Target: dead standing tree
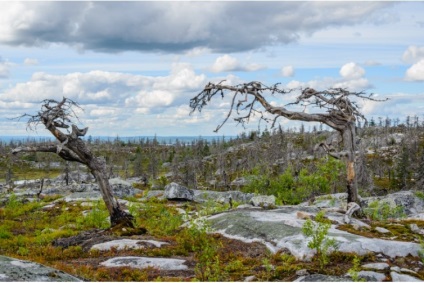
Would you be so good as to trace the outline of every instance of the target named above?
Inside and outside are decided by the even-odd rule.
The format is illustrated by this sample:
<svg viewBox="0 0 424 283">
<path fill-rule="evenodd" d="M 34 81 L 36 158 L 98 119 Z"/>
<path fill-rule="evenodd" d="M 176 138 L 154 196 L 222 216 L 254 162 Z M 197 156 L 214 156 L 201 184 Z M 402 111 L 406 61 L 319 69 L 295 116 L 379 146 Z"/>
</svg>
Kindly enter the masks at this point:
<svg viewBox="0 0 424 283">
<path fill-rule="evenodd" d="M 224 125 L 231 116 L 233 112 L 237 112 L 237 116 L 234 120 L 244 125 L 255 115 L 259 115 L 260 119 L 268 122 L 272 122 L 272 128 L 279 117 L 284 117 L 291 120 L 295 120 L 311 122 L 319 122 L 327 125 L 340 133 L 342 139 L 343 151 L 338 152 L 329 145 L 323 143 L 317 146 L 325 149 L 328 154 L 337 159 L 345 158 L 347 167 L 347 183 L 348 203 L 353 202 L 358 203 L 358 194 L 355 170 L 355 152 L 356 148 L 355 131 L 355 127 L 357 119 L 361 119 L 366 120 L 359 110 L 358 104 L 351 100 L 352 97 L 376 101 L 370 95 L 366 97 L 364 92 L 351 92 L 341 88 L 333 88 L 322 91 L 316 91 L 310 88 L 303 89 L 297 98 L 296 101 L 283 106 L 273 106 L 262 94 L 265 92 L 274 96 L 292 93 L 293 89 L 287 90 L 281 89 L 279 84 L 267 86 L 260 82 L 252 82 L 233 86 L 223 84 L 222 80 L 219 84 L 208 83 L 202 91 L 196 96 L 190 100 L 191 114 L 196 110 L 200 112 L 210 101 L 214 96 L 219 95 L 223 98 L 228 93 L 232 96 L 231 105 L 227 115 L 223 122 L 216 128 L 216 132 Z M 307 107 L 325 109 L 314 113 L 307 113 L 304 111 Z M 286 108 L 297 105 L 305 107 L 303 111 L 293 111 Z M 273 115 L 273 119 L 268 118 L 266 113 Z M 237 95 L 241 98 L 237 100 Z"/>
<path fill-rule="evenodd" d="M 106 163 L 103 158 L 95 157 L 85 143 L 80 137 L 84 136 L 87 132 L 89 128 L 79 129 L 70 119 L 78 119 L 73 108 L 80 108 L 78 104 L 69 98 L 63 98 L 62 101 L 58 101 L 50 99 L 42 101 L 41 111 L 34 115 L 25 114 L 18 118 L 29 117 L 28 124 L 28 128 L 36 127 L 40 123 L 44 125 L 56 139 L 60 143 L 27 147 L 18 147 L 12 150 L 13 155 L 22 152 L 48 152 L 55 153 L 65 160 L 69 161 L 78 162 L 87 166 L 98 182 L 103 199 L 109 212 L 112 227 L 119 224 L 125 226 L 133 227 L 133 216 L 123 210 L 116 199 L 113 195 L 111 186 L 108 179 L 107 175 Z M 62 132 L 60 129 L 66 129 L 67 133 Z"/>
</svg>

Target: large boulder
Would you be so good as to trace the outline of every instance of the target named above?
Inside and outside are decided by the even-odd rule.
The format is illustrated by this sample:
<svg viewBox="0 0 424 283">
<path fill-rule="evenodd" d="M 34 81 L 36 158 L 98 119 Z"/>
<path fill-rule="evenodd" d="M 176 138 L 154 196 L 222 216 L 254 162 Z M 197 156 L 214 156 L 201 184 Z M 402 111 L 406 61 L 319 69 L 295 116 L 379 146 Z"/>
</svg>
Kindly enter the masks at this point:
<svg viewBox="0 0 424 283">
<path fill-rule="evenodd" d="M 264 195 L 260 195 L 258 196 L 254 196 L 250 201 L 250 202 L 253 206 L 260 207 L 264 207 L 266 208 L 271 207 L 275 207 L 275 205 L 276 201 L 275 196 L 272 195 L 268 196 Z"/>
<path fill-rule="evenodd" d="M 424 199 L 417 196 L 416 192 L 412 191 L 400 191 L 395 193 L 394 193 L 383 196 L 363 198 L 361 202 L 363 207 L 368 207 L 371 203 L 376 202 L 380 204 L 388 204 L 390 208 L 394 209 L 397 208 L 403 210 L 404 216 L 411 218 L 415 218 L 424 219 Z"/>
<path fill-rule="evenodd" d="M 164 197 L 169 200 L 184 200 L 193 201 L 194 193 L 193 191 L 187 188 L 176 183 L 173 182 L 165 186 Z"/>
<path fill-rule="evenodd" d="M 7 282 L 20 282 L 24 281 L 37 282 L 73 282 L 82 281 L 82 280 L 58 270 L 36 263 L 12 258 L 3 256 L 0 256 L 0 281 Z"/>
</svg>

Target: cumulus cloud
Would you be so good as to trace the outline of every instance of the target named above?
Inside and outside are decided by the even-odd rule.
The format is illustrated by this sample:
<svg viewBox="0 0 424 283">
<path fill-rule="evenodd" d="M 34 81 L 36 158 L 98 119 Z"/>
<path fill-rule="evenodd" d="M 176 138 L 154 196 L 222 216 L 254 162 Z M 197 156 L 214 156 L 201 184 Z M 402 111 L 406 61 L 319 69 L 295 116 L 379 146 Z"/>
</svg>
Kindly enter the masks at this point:
<svg viewBox="0 0 424 283">
<path fill-rule="evenodd" d="M 409 46 L 407 50 L 404 53 L 402 57 L 402 60 L 406 63 L 416 63 L 421 60 L 424 59 L 424 46 L 421 46 L 421 47 L 413 45 L 414 46 Z"/>
<path fill-rule="evenodd" d="M 414 64 L 407 70 L 405 75 L 405 79 L 411 81 L 424 81 L 424 59 L 421 60 Z"/>
<path fill-rule="evenodd" d="M 74 46 L 82 50 L 93 50 L 105 52 L 116 52 L 128 50 L 178 52 L 199 48 L 225 53 L 257 49 L 269 45 L 290 43 L 302 36 L 309 36 L 317 31 L 332 27 L 360 24 L 364 22 L 382 21 L 375 15 L 383 8 L 393 3 L 377 2 L 294 2 L 289 1 L 273 2 L 202 2 L 160 2 L 131 2 L 97 2 L 15 2 L 2 2 L 0 13 L 0 43 L 14 45 L 38 46 L 59 43 Z"/>
<path fill-rule="evenodd" d="M 357 79 L 363 77 L 365 74 L 365 70 L 361 67 L 359 66 L 355 63 L 353 61 L 342 66 L 339 73 L 340 73 L 341 76 L 346 79 Z"/>
<path fill-rule="evenodd" d="M 318 90 L 322 90 L 330 88 L 342 88 L 346 89 L 350 91 L 362 91 L 372 87 L 368 79 L 364 77 L 366 73 L 364 69 L 355 63 L 353 61 L 342 66 L 339 73 L 342 76 L 339 78 L 328 77 L 317 80 L 312 80 L 307 82 L 303 82 L 295 80 L 290 81 L 287 85 L 288 88 L 293 89 L 303 88 L 310 87 Z"/>
<path fill-rule="evenodd" d="M 281 71 L 282 76 L 287 77 L 293 77 L 294 75 L 294 67 L 292 66 L 286 66 L 282 68 Z"/>
<path fill-rule="evenodd" d="M 197 90 L 204 86 L 205 82 L 205 75 L 196 75 L 190 65 L 186 64 L 174 64 L 170 74 L 166 76 L 154 77 L 115 72 L 95 71 L 84 73 L 71 73 L 64 75 L 54 75 L 40 72 L 33 74 L 32 78 L 27 82 L 17 84 L 13 87 L 3 92 L 0 97 L 0 107 L 6 103 L 37 103 L 42 100 L 47 98 L 60 99 L 65 96 L 74 100 L 83 105 L 95 104 L 101 108 L 90 111 L 90 115 L 97 116 L 104 114 L 111 114 L 113 109 L 103 107 L 126 107 L 134 109 L 139 108 L 145 108 L 166 107 L 182 101 L 193 95 L 193 90 Z"/>
<path fill-rule="evenodd" d="M 256 71 L 260 69 L 263 69 L 264 67 L 258 64 L 243 64 L 237 59 L 227 54 L 217 58 L 214 63 L 211 67 L 210 70 L 217 73 L 219 72 L 240 71 Z"/>
</svg>

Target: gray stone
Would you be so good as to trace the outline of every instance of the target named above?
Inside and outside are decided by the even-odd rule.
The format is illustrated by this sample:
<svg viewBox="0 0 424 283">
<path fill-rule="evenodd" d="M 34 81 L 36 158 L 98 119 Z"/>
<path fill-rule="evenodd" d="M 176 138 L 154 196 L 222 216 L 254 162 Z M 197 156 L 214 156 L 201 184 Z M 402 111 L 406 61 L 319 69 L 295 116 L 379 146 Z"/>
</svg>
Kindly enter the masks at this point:
<svg viewBox="0 0 424 283">
<path fill-rule="evenodd" d="M 390 269 L 390 270 L 395 272 L 400 273 L 401 271 L 400 267 L 396 266 L 392 266 Z"/>
<path fill-rule="evenodd" d="M 271 195 L 270 196 L 266 196 L 260 195 L 262 196 L 254 196 L 250 201 L 250 203 L 254 206 L 259 207 L 274 207 L 275 205 L 275 196 Z"/>
<path fill-rule="evenodd" d="M 381 203 L 385 203 L 389 204 L 391 208 L 399 207 L 403 207 L 403 211 L 407 217 L 412 218 L 419 217 L 420 213 L 424 212 L 424 200 L 416 196 L 413 191 L 401 191 L 394 193 L 379 197 L 375 197 L 363 198 L 361 202 L 362 206 L 366 208 L 368 205 L 374 201 L 378 201 Z"/>
<path fill-rule="evenodd" d="M 380 262 L 382 263 L 371 263 L 362 265 L 362 268 L 367 269 L 378 270 L 382 271 L 387 270 L 390 268 L 390 265 L 386 263 Z"/>
<path fill-rule="evenodd" d="M 302 270 L 297 270 L 295 274 L 298 276 L 305 276 L 309 275 L 309 272 L 305 269 L 300 269 Z"/>
<path fill-rule="evenodd" d="M 408 275 L 404 274 L 400 274 L 396 272 L 393 271 L 391 272 L 390 273 L 393 282 L 423 282 L 423 280 L 421 280 L 415 277 Z"/>
<path fill-rule="evenodd" d="M 72 282 L 83 281 L 78 278 L 55 269 L 36 263 L 28 261 L 20 260 L 4 256 L 0 256 L 0 281 L 5 282 L 19 281 L 42 282 Z"/>
<path fill-rule="evenodd" d="M 320 274 L 310 274 L 312 275 L 303 276 L 293 281 L 296 282 L 352 282 L 352 279 L 348 277 L 332 276 Z"/>
<path fill-rule="evenodd" d="M 380 233 L 385 234 L 389 233 L 391 232 L 387 229 L 380 227 L 376 227 L 375 230 Z"/>
<path fill-rule="evenodd" d="M 201 203 L 209 201 L 214 201 L 220 203 L 228 203 L 229 201 L 230 196 L 232 200 L 234 202 L 240 202 L 245 203 L 249 202 L 254 195 L 253 193 L 245 193 L 238 191 L 230 191 L 222 192 L 203 190 L 193 190 L 194 196 L 194 198 L 193 196 L 195 202 Z"/>
<path fill-rule="evenodd" d="M 252 282 L 256 280 L 256 276 L 252 275 L 253 276 L 249 276 L 244 279 L 244 282 Z"/>
<path fill-rule="evenodd" d="M 120 240 L 115 240 L 103 243 L 93 245 L 90 250 L 97 250 L 104 251 L 112 249 L 112 247 L 116 248 L 117 250 L 132 249 L 139 249 L 143 248 L 147 246 L 151 246 L 159 248 L 163 245 L 167 245 L 169 243 L 150 240 L 145 240 L 123 239 L 118 239 Z"/>
<path fill-rule="evenodd" d="M 169 200 L 184 200 L 193 201 L 194 192 L 191 190 L 187 188 L 176 183 L 173 182 L 165 186 L 164 197 Z"/>
<path fill-rule="evenodd" d="M 366 281 L 377 282 L 383 282 L 387 276 L 384 274 L 372 271 L 361 271 L 359 272 L 358 273 L 358 277 L 361 278 L 365 279 Z"/>
<path fill-rule="evenodd" d="M 121 267 L 125 266 L 142 269 L 149 267 L 157 268 L 161 270 L 186 270 L 189 268 L 183 263 L 187 262 L 185 260 L 177 259 L 162 258 L 142 257 L 128 256 L 126 257 L 115 257 L 101 263 L 99 264 L 108 267 Z"/>
</svg>

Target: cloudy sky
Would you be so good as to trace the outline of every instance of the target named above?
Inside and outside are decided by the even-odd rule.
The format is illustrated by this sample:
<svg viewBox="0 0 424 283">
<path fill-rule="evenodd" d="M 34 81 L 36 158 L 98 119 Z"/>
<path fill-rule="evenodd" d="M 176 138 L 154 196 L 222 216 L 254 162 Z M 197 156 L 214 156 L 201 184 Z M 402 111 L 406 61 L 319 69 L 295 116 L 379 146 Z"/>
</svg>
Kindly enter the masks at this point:
<svg viewBox="0 0 424 283">
<path fill-rule="evenodd" d="M 209 81 L 216 82 L 224 79 L 233 84 L 255 80 L 268 84 L 281 83 L 286 88 L 310 87 L 321 89 L 332 87 L 344 87 L 354 91 L 365 91 L 390 100 L 383 103 L 362 103 L 363 111 L 368 118 L 389 117 L 404 120 L 407 115 L 424 117 L 424 2 L 336 2 L 300 2 L 294 1 L 274 2 L 184 2 L 180 1 L 132 2 L 2 2 L 0 4 L 0 135 L 36 135 L 26 131 L 25 121 L 8 120 L 23 113 L 34 114 L 39 109 L 40 101 L 47 98 L 60 99 L 64 96 L 79 102 L 85 111 L 79 113 L 81 124 L 90 127 L 90 135 L 125 136 L 154 135 L 162 136 L 201 135 L 214 135 L 213 131 L 226 114 L 229 105 L 227 100 L 218 99 L 201 113 L 190 115 L 189 102 Z M 243 131 L 242 127 L 229 123 L 220 130 L 219 135 L 235 135 Z M 297 126 L 283 119 L 279 119 L 284 127 Z M 37 135 L 49 135 L 40 126 Z M 251 126 L 257 130 L 257 123 Z"/>
</svg>

